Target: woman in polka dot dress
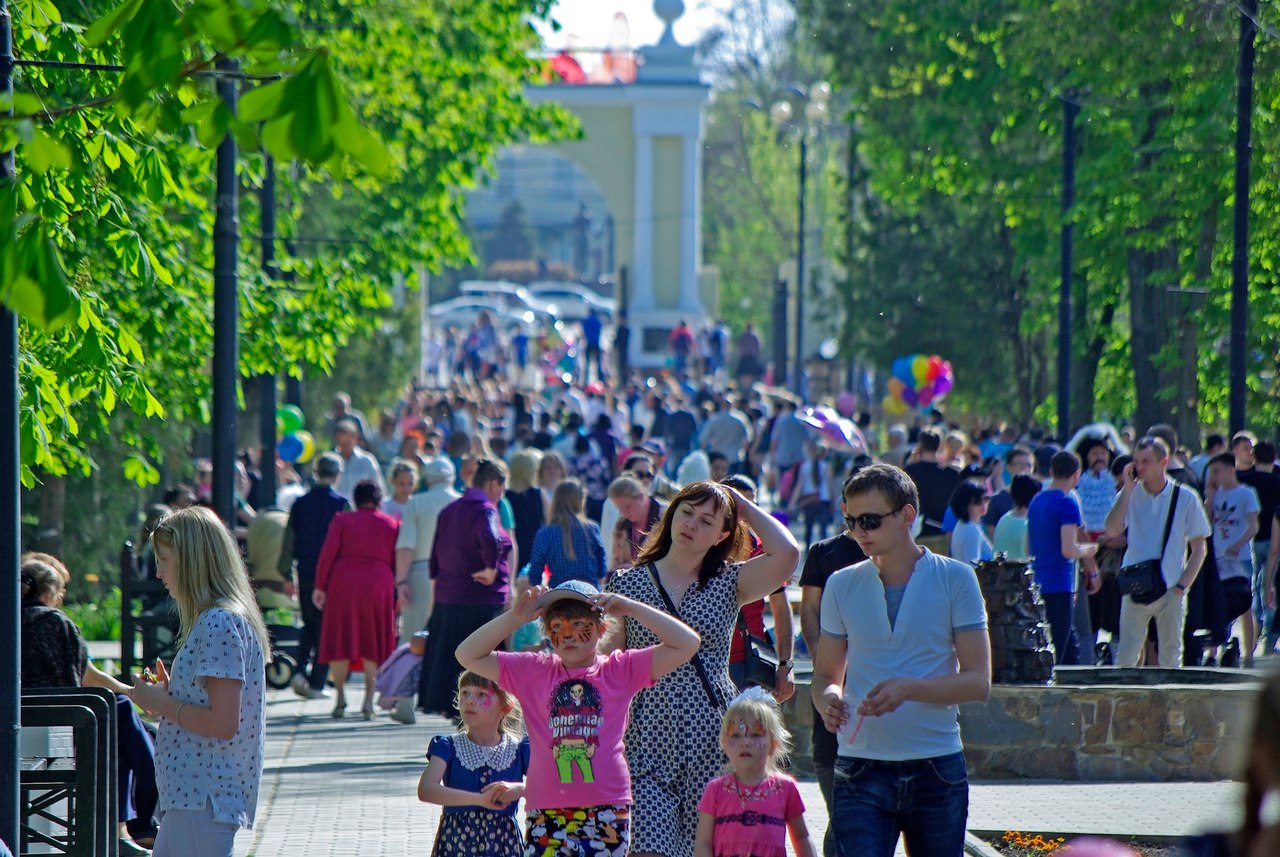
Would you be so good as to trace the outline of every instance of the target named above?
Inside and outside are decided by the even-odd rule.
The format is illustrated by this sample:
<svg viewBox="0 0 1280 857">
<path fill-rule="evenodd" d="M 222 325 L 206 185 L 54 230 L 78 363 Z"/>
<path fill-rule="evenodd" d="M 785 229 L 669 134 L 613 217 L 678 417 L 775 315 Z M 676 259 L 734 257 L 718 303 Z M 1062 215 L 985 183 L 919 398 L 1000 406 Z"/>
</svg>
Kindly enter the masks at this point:
<svg viewBox="0 0 1280 857">
<path fill-rule="evenodd" d="M 154 683 L 139 682 L 133 691 L 134 702 L 161 718 L 156 746 L 156 767 L 161 821 L 153 853 L 159 857 L 232 857 L 237 829 L 252 827 L 264 758 L 264 665 L 268 642 L 266 628 L 255 602 L 235 541 L 219 518 L 207 508 L 193 507 L 171 513 L 159 522 L 153 534 L 158 575 L 179 607 L 182 645 L 168 673 L 162 667 Z"/>
<path fill-rule="evenodd" d="M 731 642 L 739 607 L 768 596 L 791 578 L 799 562 L 799 549 L 786 527 L 729 488 L 709 481 L 689 484 L 676 496 L 648 538 L 633 568 L 615 572 L 606 588 L 670 613 L 668 598 L 679 617 L 701 635 L 699 654 L 635 697 L 625 741 L 633 793 L 631 854 L 638 856 L 691 857 L 699 818 L 698 805 L 706 783 L 723 772 L 726 760 L 718 739 L 724 707 L 737 692 L 727 672 Z M 628 619 L 601 649 L 647 647 L 659 642 L 642 624 Z M 748 554 L 747 528 L 758 536 L 765 552 L 744 562 L 735 561 Z"/>
</svg>

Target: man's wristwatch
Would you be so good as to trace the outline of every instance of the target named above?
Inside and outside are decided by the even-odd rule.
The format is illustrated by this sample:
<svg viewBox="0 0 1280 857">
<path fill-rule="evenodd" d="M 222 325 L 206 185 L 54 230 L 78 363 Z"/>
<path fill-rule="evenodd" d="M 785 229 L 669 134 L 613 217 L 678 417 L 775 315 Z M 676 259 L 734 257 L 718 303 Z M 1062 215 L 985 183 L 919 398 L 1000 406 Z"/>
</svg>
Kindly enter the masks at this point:
<svg viewBox="0 0 1280 857">
<path fill-rule="evenodd" d="M 793 665 L 793 660 L 780 660 L 778 663 L 778 668 L 791 668 Z"/>
</svg>

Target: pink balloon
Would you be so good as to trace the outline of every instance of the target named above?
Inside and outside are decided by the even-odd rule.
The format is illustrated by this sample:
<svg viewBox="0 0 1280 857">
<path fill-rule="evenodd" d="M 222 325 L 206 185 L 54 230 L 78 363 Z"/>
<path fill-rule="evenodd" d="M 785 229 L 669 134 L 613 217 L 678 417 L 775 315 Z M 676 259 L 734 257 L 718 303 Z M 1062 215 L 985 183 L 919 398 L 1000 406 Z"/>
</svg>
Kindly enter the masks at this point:
<svg viewBox="0 0 1280 857">
<path fill-rule="evenodd" d="M 918 402 L 919 406 L 924 407 L 930 405 L 935 397 L 931 389 L 925 389 L 920 392 L 918 396 Z"/>
<path fill-rule="evenodd" d="M 853 393 L 846 390 L 839 393 L 837 399 L 836 408 L 839 414 L 843 417 L 851 417 L 856 407 L 856 398 Z"/>
</svg>

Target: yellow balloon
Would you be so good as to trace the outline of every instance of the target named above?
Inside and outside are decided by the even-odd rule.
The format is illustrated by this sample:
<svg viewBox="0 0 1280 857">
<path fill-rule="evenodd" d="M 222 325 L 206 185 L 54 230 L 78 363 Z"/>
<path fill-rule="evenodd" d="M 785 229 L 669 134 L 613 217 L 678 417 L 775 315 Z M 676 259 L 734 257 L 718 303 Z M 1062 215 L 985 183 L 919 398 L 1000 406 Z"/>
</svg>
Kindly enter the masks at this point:
<svg viewBox="0 0 1280 857">
<path fill-rule="evenodd" d="M 316 450 L 314 438 L 311 433 L 304 430 L 300 430 L 295 433 L 297 438 L 301 441 L 303 448 L 301 454 L 297 457 L 297 462 L 305 464 L 314 457 Z"/>
<path fill-rule="evenodd" d="M 916 355 L 912 361 L 912 372 L 915 383 L 914 388 L 917 392 L 923 390 L 928 384 L 929 358 L 924 355 Z"/>
<path fill-rule="evenodd" d="M 885 414 L 895 416 L 904 414 L 908 412 L 908 408 L 902 400 L 890 394 L 883 397 L 882 402 L 882 409 Z"/>
</svg>

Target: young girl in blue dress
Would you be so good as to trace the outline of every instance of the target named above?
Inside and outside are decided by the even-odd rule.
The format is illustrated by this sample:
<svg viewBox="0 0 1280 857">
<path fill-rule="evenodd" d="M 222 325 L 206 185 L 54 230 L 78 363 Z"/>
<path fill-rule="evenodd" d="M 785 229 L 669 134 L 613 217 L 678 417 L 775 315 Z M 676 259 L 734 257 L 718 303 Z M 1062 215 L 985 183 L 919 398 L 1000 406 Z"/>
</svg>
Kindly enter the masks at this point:
<svg viewBox="0 0 1280 857">
<path fill-rule="evenodd" d="M 429 763 L 420 780 L 417 794 L 421 801 L 444 806 L 431 857 L 519 857 L 524 853 L 521 828 L 515 814 L 524 791 L 523 781 L 529 764 L 529 741 L 522 734 L 519 710 L 514 700 L 492 682 L 466 670 L 459 676 L 456 702 L 464 729 L 452 735 L 435 735 L 428 748 Z"/>
</svg>

